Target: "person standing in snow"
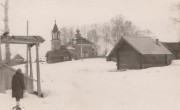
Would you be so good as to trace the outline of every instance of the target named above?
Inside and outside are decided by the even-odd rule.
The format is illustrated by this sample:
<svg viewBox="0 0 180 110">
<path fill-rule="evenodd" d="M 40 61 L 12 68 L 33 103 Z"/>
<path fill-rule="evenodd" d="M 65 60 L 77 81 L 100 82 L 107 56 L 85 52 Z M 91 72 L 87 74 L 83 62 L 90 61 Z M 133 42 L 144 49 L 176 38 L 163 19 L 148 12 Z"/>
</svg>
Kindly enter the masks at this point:
<svg viewBox="0 0 180 110">
<path fill-rule="evenodd" d="M 15 72 L 17 73 L 13 75 L 12 82 L 12 97 L 15 97 L 16 101 L 16 106 L 12 108 L 20 108 L 20 99 L 23 98 L 23 94 L 25 90 L 24 75 L 23 76 L 22 71 L 23 70 L 19 69 Z"/>
</svg>

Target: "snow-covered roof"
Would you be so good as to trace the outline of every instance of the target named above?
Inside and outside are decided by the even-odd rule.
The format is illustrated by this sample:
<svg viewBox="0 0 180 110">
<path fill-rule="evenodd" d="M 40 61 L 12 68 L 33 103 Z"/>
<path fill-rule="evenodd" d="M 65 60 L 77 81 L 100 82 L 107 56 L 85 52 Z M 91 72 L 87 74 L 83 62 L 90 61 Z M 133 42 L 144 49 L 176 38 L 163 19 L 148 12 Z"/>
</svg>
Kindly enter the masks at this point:
<svg viewBox="0 0 180 110">
<path fill-rule="evenodd" d="M 66 49 L 58 49 L 53 51 L 49 51 L 46 53 L 46 57 L 57 57 L 70 56 L 71 55 L 69 51 Z"/>
<path fill-rule="evenodd" d="M 75 44 L 94 44 L 92 42 L 80 36 L 74 38 L 73 37 L 72 42 L 75 42 Z"/>
<path fill-rule="evenodd" d="M 2 36 L 1 39 L 2 37 L 1 41 L 2 43 L 6 43 L 21 44 L 35 44 L 42 43 L 46 40 L 40 36 Z"/>
<path fill-rule="evenodd" d="M 16 54 L 13 58 L 14 59 L 21 59 L 25 60 L 20 54 Z"/>
<path fill-rule="evenodd" d="M 109 54 L 108 56 L 112 55 L 123 43 L 124 42 L 128 43 L 131 46 L 138 52 L 142 54 L 172 54 L 160 41 L 152 39 L 151 37 L 147 37 L 131 36 L 125 36 L 127 37 L 122 37 L 116 45 Z"/>
<path fill-rule="evenodd" d="M 180 51 L 180 42 L 163 42 L 163 43 L 169 50 L 173 52 L 176 51 Z"/>
</svg>

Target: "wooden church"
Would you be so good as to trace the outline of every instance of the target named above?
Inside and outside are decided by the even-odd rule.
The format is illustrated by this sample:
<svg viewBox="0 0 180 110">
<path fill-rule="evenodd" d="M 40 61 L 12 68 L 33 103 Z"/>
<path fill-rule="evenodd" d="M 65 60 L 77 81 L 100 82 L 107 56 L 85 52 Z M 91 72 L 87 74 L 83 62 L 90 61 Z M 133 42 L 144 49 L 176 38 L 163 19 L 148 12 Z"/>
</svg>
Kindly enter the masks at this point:
<svg viewBox="0 0 180 110">
<path fill-rule="evenodd" d="M 51 50 L 46 53 L 46 59 L 47 63 L 54 63 L 66 61 L 69 61 L 73 59 L 77 60 L 83 58 L 91 58 L 95 57 L 96 53 L 95 51 L 94 44 L 88 40 L 82 37 L 79 29 L 76 30 L 76 34 L 74 38 L 70 40 L 69 44 L 61 45 L 61 35 L 56 23 L 55 21 L 55 23 L 52 32 L 51 49 Z"/>
<path fill-rule="evenodd" d="M 94 58 L 96 55 L 96 53 L 94 44 L 90 41 L 86 39 L 81 36 L 80 31 L 78 28 L 76 31 L 76 34 L 74 38 L 70 41 L 70 45 L 74 48 L 75 48 L 76 52 L 76 56 L 75 54 L 76 59 L 85 58 Z"/>
<path fill-rule="evenodd" d="M 52 31 L 52 35 L 51 46 L 51 50 L 47 52 L 45 57 L 46 57 L 47 64 L 48 63 L 55 63 L 64 61 L 68 61 L 71 60 L 71 55 L 67 48 L 66 47 L 66 46 L 61 45 L 60 32 L 58 28 L 56 23 L 55 22 L 54 27 Z"/>
</svg>

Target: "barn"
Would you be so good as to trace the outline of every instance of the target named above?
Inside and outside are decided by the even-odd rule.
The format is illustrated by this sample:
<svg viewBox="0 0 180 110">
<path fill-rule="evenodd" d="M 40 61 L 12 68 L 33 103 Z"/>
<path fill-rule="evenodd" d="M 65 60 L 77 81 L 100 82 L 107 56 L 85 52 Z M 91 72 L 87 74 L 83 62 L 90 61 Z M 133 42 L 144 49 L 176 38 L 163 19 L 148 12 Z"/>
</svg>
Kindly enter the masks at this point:
<svg viewBox="0 0 180 110">
<path fill-rule="evenodd" d="M 180 42 L 163 42 L 164 46 L 170 50 L 174 55 L 176 59 L 180 59 Z"/>
<path fill-rule="evenodd" d="M 170 64 L 173 58 L 173 54 L 157 39 L 155 40 L 149 37 L 130 36 L 126 36 L 128 37 L 121 37 L 119 41 L 108 55 L 106 58 L 107 58 L 107 61 L 116 61 L 117 63 L 117 68 L 118 70 L 123 69 L 140 69 L 144 68 L 160 66 L 164 66 Z"/>
</svg>

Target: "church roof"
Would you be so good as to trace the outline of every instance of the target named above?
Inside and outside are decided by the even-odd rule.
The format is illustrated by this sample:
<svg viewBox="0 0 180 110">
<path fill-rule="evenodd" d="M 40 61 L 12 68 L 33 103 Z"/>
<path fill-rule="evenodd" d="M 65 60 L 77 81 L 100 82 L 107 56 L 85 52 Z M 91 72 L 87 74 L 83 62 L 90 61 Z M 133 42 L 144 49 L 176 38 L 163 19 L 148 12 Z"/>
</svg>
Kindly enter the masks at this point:
<svg viewBox="0 0 180 110">
<path fill-rule="evenodd" d="M 78 28 L 76 31 L 76 37 L 73 38 L 72 41 L 73 42 L 76 44 L 94 44 L 92 42 L 82 37 L 81 38 L 80 30 Z"/>
<path fill-rule="evenodd" d="M 46 54 L 46 57 L 60 57 L 71 56 L 70 52 L 66 49 L 65 48 L 61 48 L 56 50 L 50 51 L 49 50 Z"/>
<path fill-rule="evenodd" d="M 52 31 L 53 32 L 58 32 L 59 31 L 57 26 L 55 22 L 54 27 Z"/>
<path fill-rule="evenodd" d="M 76 43 L 74 44 L 94 44 L 92 42 L 84 38 L 79 36 L 79 37 L 72 38 L 74 39 L 72 40 Z"/>
</svg>

